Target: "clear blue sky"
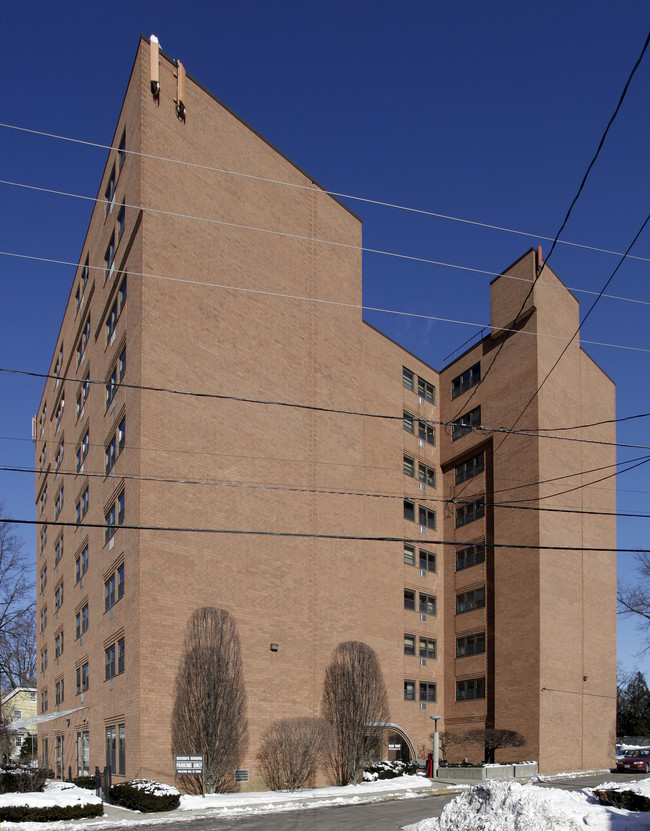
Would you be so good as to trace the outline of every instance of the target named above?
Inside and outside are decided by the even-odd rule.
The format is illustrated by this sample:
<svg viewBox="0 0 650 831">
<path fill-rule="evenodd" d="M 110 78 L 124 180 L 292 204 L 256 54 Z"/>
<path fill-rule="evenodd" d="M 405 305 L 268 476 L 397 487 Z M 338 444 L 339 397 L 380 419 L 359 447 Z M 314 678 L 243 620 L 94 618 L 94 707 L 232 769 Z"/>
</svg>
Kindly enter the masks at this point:
<svg viewBox="0 0 650 831">
<path fill-rule="evenodd" d="M 650 28 L 650 8 L 646 1 L 571 3 L 548 0 L 541 2 L 330 2 L 317 5 L 305 2 L 135 2 L 110 5 L 79 2 L 4 4 L 1 38 L 4 74 L 1 122 L 100 143 L 110 143 L 140 34 L 156 33 L 165 52 L 182 60 L 188 71 L 326 188 L 528 233 L 522 235 L 355 202 L 348 203 L 363 220 L 365 246 L 498 273 L 528 248 L 556 234 Z M 489 274 L 364 254 L 364 302 L 370 306 L 424 313 L 467 323 L 426 322 L 382 313 L 367 313 L 367 319 L 434 366 L 489 320 Z M 565 240 L 620 252 L 626 249 L 649 211 L 650 58 L 647 54 L 563 236 Z M 650 412 L 650 326 L 650 231 L 644 233 L 632 253 L 644 259 L 626 261 L 608 291 L 622 299 L 602 299 L 583 329 L 583 340 L 609 344 L 584 346 L 616 383 L 618 416 Z M 46 372 L 73 276 L 72 267 L 0 256 L 0 366 Z M 68 261 L 78 260 L 91 208 L 89 202 L 0 185 L 0 251 Z M 106 151 L 0 128 L 0 179 L 92 196 L 96 195 Z M 29 426 L 40 397 L 42 382 L 0 373 L 0 465 L 34 466 Z M 614 269 L 618 257 L 562 244 L 549 263 L 580 300 L 583 312 Z M 0 496 L 10 517 L 34 518 L 32 475 L 0 472 Z M 648 512 L 650 464 L 618 477 L 618 509 L 623 512 Z M 639 638 L 632 624 L 619 623 L 619 658 L 627 670 L 639 666 L 650 680 L 650 660 L 637 658 Z M 619 546 L 633 548 L 646 546 L 650 519 L 620 518 Z M 621 423 L 618 441 L 649 446 L 648 417 Z M 620 554 L 619 570 L 628 580 L 633 576 L 631 554 Z M 27 551 L 35 550 L 35 530 L 23 528 Z M 621 447 L 621 462 L 649 452 Z"/>
</svg>

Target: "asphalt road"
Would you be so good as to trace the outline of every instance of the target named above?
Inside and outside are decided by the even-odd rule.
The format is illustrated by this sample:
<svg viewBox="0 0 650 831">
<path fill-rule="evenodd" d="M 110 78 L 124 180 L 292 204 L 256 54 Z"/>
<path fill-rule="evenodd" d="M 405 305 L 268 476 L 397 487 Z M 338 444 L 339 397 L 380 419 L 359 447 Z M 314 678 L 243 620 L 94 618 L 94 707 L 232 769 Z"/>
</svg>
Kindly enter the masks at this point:
<svg viewBox="0 0 650 831">
<path fill-rule="evenodd" d="M 440 816 L 444 807 L 457 794 L 401 799 L 388 799 L 379 803 L 361 804 L 305 809 L 283 812 L 246 815 L 234 818 L 224 818 L 213 816 L 188 820 L 183 819 L 173 824 L 180 826 L 180 831 L 339 831 L 399 831 L 403 826 L 413 824 L 425 818 Z M 595 787 L 609 781 L 650 778 L 650 775 L 606 773 L 598 775 L 557 779 L 547 782 L 535 783 L 540 787 L 560 788 L 570 790 L 579 790 L 585 787 Z M 149 819 L 142 831 L 170 831 L 170 822 L 157 824 Z M 133 827 L 141 825 L 135 820 Z"/>
</svg>

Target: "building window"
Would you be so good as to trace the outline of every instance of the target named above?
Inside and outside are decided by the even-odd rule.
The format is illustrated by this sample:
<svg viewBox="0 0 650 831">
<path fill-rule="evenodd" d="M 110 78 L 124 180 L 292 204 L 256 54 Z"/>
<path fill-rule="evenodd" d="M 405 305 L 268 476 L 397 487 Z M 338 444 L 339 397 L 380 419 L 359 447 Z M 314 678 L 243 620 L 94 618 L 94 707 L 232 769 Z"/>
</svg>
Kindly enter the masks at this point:
<svg viewBox="0 0 650 831">
<path fill-rule="evenodd" d="M 40 549 L 42 553 L 47 543 L 47 524 L 45 523 L 42 528 L 40 534 L 40 542 L 41 544 Z"/>
<path fill-rule="evenodd" d="M 89 689 L 89 665 L 87 661 L 84 664 L 76 669 L 76 694 L 81 694 Z"/>
<path fill-rule="evenodd" d="M 125 724 L 118 724 L 120 725 L 106 727 L 106 765 L 111 767 L 112 772 L 123 776 L 125 772 Z"/>
<path fill-rule="evenodd" d="M 46 712 L 48 709 L 48 693 L 47 688 L 41 692 L 41 712 Z"/>
<path fill-rule="evenodd" d="M 485 652 L 485 632 L 475 634 L 456 638 L 456 657 L 458 658 L 477 654 L 481 654 Z"/>
<path fill-rule="evenodd" d="M 126 135 L 124 130 L 122 134 L 118 148 L 118 172 L 121 171 L 123 165 L 126 157 Z"/>
<path fill-rule="evenodd" d="M 84 413 L 84 406 L 88 397 L 90 386 L 89 375 L 87 375 L 82 384 L 77 397 L 77 404 L 76 415 L 77 421 L 83 417 Z"/>
<path fill-rule="evenodd" d="M 456 701 L 479 699 L 485 699 L 485 678 L 476 678 L 456 682 Z"/>
<path fill-rule="evenodd" d="M 55 688 L 55 702 L 57 706 L 64 702 L 64 680 L 62 679 L 56 683 Z"/>
<path fill-rule="evenodd" d="M 40 631 L 42 632 L 46 629 L 47 625 L 47 607 L 44 607 L 40 614 Z"/>
<path fill-rule="evenodd" d="M 410 370 L 403 366 L 403 373 L 402 377 L 403 381 L 403 386 L 409 390 L 414 391 L 415 387 L 414 382 L 414 373 Z"/>
<path fill-rule="evenodd" d="M 415 701 L 415 680 L 404 680 L 404 699 L 408 701 Z"/>
<path fill-rule="evenodd" d="M 105 198 L 106 202 L 105 207 L 105 216 L 113 209 L 116 186 L 116 176 L 115 165 L 113 165 L 107 184 L 105 191 Z"/>
<path fill-rule="evenodd" d="M 113 262 L 115 257 L 116 249 L 115 233 L 113 232 L 111 235 L 104 257 L 105 265 L 105 279 L 109 279 L 112 274 L 112 270 Z"/>
<path fill-rule="evenodd" d="M 114 399 L 117 389 L 118 384 L 121 382 L 124 376 L 126 367 L 126 348 L 123 349 L 115 366 L 112 371 L 106 386 L 106 406 L 108 407 Z"/>
<path fill-rule="evenodd" d="M 108 611 L 116 602 L 116 576 L 114 573 L 105 583 L 105 611 Z"/>
<path fill-rule="evenodd" d="M 484 469 L 484 453 L 482 452 L 455 467 L 455 484 L 458 485 L 482 473 Z"/>
<path fill-rule="evenodd" d="M 125 444 L 125 418 L 123 418 L 105 450 L 105 471 L 107 476 L 113 467 L 117 458 L 123 449 Z"/>
<path fill-rule="evenodd" d="M 105 681 L 115 677 L 116 673 L 116 644 L 111 644 L 105 651 Z"/>
<path fill-rule="evenodd" d="M 41 571 L 40 580 L 40 590 L 42 594 L 47 584 L 47 565 L 45 565 Z"/>
<path fill-rule="evenodd" d="M 436 702 L 436 684 L 428 682 L 419 682 L 419 700 L 426 702 Z"/>
<path fill-rule="evenodd" d="M 63 488 L 61 488 L 56 497 L 54 504 L 54 518 L 55 520 L 59 518 L 59 515 L 63 509 Z"/>
<path fill-rule="evenodd" d="M 46 484 L 41 495 L 40 502 L 40 512 L 43 513 L 45 506 L 47 502 L 47 486 Z"/>
<path fill-rule="evenodd" d="M 122 563 L 118 568 L 108 579 L 105 583 L 105 611 L 108 611 L 117 601 L 121 599 L 124 594 L 124 566 Z"/>
<path fill-rule="evenodd" d="M 419 552 L 419 565 L 420 569 L 435 572 L 436 570 L 436 557 L 435 553 L 420 549 Z"/>
<path fill-rule="evenodd" d="M 415 610 L 415 603 L 416 591 L 408 589 L 404 588 L 404 608 L 408 610 Z"/>
<path fill-rule="evenodd" d="M 476 589 L 461 593 L 456 595 L 456 614 L 461 613 L 485 607 L 485 587 L 481 587 Z"/>
<path fill-rule="evenodd" d="M 65 398 L 62 392 L 61 398 L 57 407 L 55 414 L 55 418 L 56 422 L 55 427 L 55 432 L 58 432 L 64 410 L 65 404 Z"/>
<path fill-rule="evenodd" d="M 12 714 L 12 719 L 13 721 L 17 721 L 22 719 L 22 710 L 20 709 L 15 709 Z"/>
<path fill-rule="evenodd" d="M 85 355 L 85 350 L 90 337 L 90 317 L 88 317 L 82 331 L 78 341 L 76 350 L 77 354 L 77 364 L 79 365 L 83 362 Z"/>
<path fill-rule="evenodd" d="M 64 635 L 62 630 L 55 638 L 55 658 L 57 659 L 63 654 L 64 648 Z"/>
<path fill-rule="evenodd" d="M 81 472 L 83 463 L 84 462 L 89 450 L 89 428 L 85 433 L 83 437 L 82 441 L 77 451 L 76 457 L 77 467 L 77 473 Z"/>
<path fill-rule="evenodd" d="M 479 383 L 481 379 L 480 362 L 478 362 L 467 370 L 452 380 L 452 400 Z"/>
<path fill-rule="evenodd" d="M 419 637 L 419 657 L 426 659 L 436 659 L 436 639 L 430 639 Z"/>
<path fill-rule="evenodd" d="M 123 490 L 105 515 L 105 542 L 107 542 L 112 538 L 116 531 L 118 526 L 124 524 L 125 506 L 125 495 Z"/>
<path fill-rule="evenodd" d="M 467 546 L 456 551 L 456 571 L 461 570 L 485 562 L 485 547 L 483 543 Z"/>
<path fill-rule="evenodd" d="M 46 670 L 48 665 L 48 652 L 46 647 L 41 653 L 41 671 L 43 674 Z"/>
<path fill-rule="evenodd" d="M 86 603 L 76 615 L 76 638 L 79 638 L 88 630 L 89 620 L 88 603 Z"/>
<path fill-rule="evenodd" d="M 404 500 L 403 505 L 403 515 L 405 520 L 415 521 L 415 504 L 409 500 Z"/>
<path fill-rule="evenodd" d="M 75 563 L 76 571 L 76 583 L 80 580 L 86 572 L 88 568 L 89 555 L 88 550 L 88 545 L 86 545 L 76 559 Z"/>
<path fill-rule="evenodd" d="M 403 429 L 407 432 L 414 434 L 415 430 L 414 426 L 415 422 L 414 416 L 407 412 L 408 411 L 403 411 Z"/>
<path fill-rule="evenodd" d="M 64 595 L 64 584 L 62 580 L 61 582 L 55 591 L 55 612 L 59 610 L 63 603 Z"/>
<path fill-rule="evenodd" d="M 76 520 L 78 525 L 82 521 L 86 514 L 88 510 L 89 502 L 89 490 L 87 486 L 80 499 L 77 503 L 76 508 Z"/>
<path fill-rule="evenodd" d="M 410 477 L 414 478 L 415 474 L 415 460 L 405 455 L 403 457 L 403 470 L 404 474 Z"/>
<path fill-rule="evenodd" d="M 408 634 L 404 634 L 404 655 L 415 656 L 415 636 Z"/>
<path fill-rule="evenodd" d="M 419 506 L 419 525 L 435 530 L 436 526 L 436 515 L 435 511 Z"/>
<path fill-rule="evenodd" d="M 90 752 L 89 731 L 85 730 L 77 733 L 77 776 L 85 776 L 90 775 Z"/>
<path fill-rule="evenodd" d="M 64 441 L 62 440 L 58 448 L 57 453 L 55 459 L 55 472 L 58 473 L 63 459 L 64 451 Z"/>
<path fill-rule="evenodd" d="M 434 615 L 436 614 L 436 597 L 420 592 L 419 597 L 419 610 L 421 614 Z"/>
<path fill-rule="evenodd" d="M 418 475 L 419 481 L 423 482 L 426 486 L 435 487 L 436 478 L 435 477 L 435 470 L 422 463 L 418 463 Z"/>
<path fill-rule="evenodd" d="M 456 510 L 456 528 L 461 527 L 471 522 L 484 517 L 485 511 L 484 496 L 472 501 L 464 503 L 458 506 Z"/>
<path fill-rule="evenodd" d="M 123 234 L 125 227 L 125 204 L 123 203 L 120 208 L 117 219 L 117 228 L 118 232 L 117 237 L 118 244 Z"/>
<path fill-rule="evenodd" d="M 479 406 L 456 419 L 452 423 L 452 442 L 477 428 L 481 423 L 481 407 Z"/>
<path fill-rule="evenodd" d="M 408 545 L 404 545 L 404 563 L 408 565 L 415 566 L 415 547 Z"/>
<path fill-rule="evenodd" d="M 418 377 L 418 393 L 419 397 L 423 398 L 431 403 L 435 403 L 435 388 L 429 383 L 420 377 Z"/>
<path fill-rule="evenodd" d="M 418 423 L 418 435 L 420 440 L 432 445 L 435 445 L 435 429 L 432 425 L 420 420 Z"/>
</svg>

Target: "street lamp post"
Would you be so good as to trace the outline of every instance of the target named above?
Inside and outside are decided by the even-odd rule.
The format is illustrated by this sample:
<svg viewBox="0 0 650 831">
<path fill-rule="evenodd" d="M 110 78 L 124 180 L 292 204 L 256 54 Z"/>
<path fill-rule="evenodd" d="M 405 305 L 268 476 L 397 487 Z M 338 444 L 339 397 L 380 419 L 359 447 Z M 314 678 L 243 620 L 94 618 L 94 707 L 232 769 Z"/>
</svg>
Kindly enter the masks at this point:
<svg viewBox="0 0 650 831">
<path fill-rule="evenodd" d="M 433 778 L 438 778 L 439 758 L 439 744 L 438 721 L 443 717 L 440 715 L 431 715 L 430 719 L 434 720 L 433 749 Z"/>
</svg>

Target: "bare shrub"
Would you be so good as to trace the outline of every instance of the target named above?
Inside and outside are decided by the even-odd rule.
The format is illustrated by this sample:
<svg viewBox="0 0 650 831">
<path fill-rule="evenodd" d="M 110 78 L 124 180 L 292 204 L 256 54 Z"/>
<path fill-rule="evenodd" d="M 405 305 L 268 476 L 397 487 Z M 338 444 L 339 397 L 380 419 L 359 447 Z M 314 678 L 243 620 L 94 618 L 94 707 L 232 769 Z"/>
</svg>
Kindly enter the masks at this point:
<svg viewBox="0 0 650 831">
<path fill-rule="evenodd" d="M 371 747 L 375 746 L 389 716 L 386 690 L 379 662 L 373 649 L 364 643 L 356 641 L 338 643 L 325 674 L 322 704 L 323 717 L 333 726 L 334 742 L 329 761 L 335 783 L 339 786 L 357 782 L 364 758 Z"/>
<path fill-rule="evenodd" d="M 442 731 L 438 733 L 439 741 L 439 746 L 442 758 L 442 759 L 447 760 L 447 753 L 449 749 L 455 746 L 463 744 L 466 740 L 464 734 L 459 734 L 452 731 Z M 430 737 L 432 744 L 435 737 L 435 733 L 431 733 Z"/>
<path fill-rule="evenodd" d="M 267 787 L 271 790 L 287 790 L 294 791 L 304 787 L 307 782 L 314 777 L 317 769 L 329 752 L 331 743 L 331 726 L 323 720 L 314 718 L 305 717 L 277 721 L 264 733 L 258 751 L 257 758 L 261 775 Z"/>
<path fill-rule="evenodd" d="M 523 746 L 526 742 L 525 738 L 516 731 L 504 729 L 476 729 L 468 731 L 464 737 L 465 741 L 469 743 L 483 744 L 485 749 L 485 760 L 488 764 L 494 762 L 495 751 L 500 748 L 517 747 Z"/>
<path fill-rule="evenodd" d="M 202 754 L 205 789 L 208 793 L 227 792 L 235 789 L 234 770 L 239 767 L 248 743 L 246 703 L 240 645 L 235 620 L 227 610 L 205 607 L 195 611 L 188 623 L 183 653 L 176 680 L 176 692 L 172 718 L 172 752 L 176 754 Z M 201 793 L 200 777 L 182 776 L 182 786 L 191 793 Z"/>
</svg>

